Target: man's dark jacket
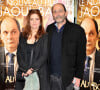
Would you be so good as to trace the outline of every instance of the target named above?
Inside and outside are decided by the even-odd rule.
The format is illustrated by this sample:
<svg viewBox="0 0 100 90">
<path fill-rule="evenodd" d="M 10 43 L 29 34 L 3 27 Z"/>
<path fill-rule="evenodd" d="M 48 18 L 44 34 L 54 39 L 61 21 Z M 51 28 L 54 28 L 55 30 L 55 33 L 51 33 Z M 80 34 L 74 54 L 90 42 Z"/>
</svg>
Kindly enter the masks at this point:
<svg viewBox="0 0 100 90">
<path fill-rule="evenodd" d="M 5 90 L 5 86 L 4 88 L 5 84 L 6 76 L 6 70 L 5 65 L 4 65 L 6 61 L 5 62 L 6 58 L 5 60 L 5 54 L 4 47 L 0 47 L 0 90 Z"/>
<path fill-rule="evenodd" d="M 94 78 L 93 82 L 97 83 L 98 84 L 100 84 L 100 72 L 99 74 L 100 70 L 100 51 L 97 51 L 96 49 L 95 58 L 95 63 L 94 74 Z M 82 88 L 81 86 L 80 90 L 90 90 L 90 86 L 89 88 L 88 84 L 85 84 L 90 82 L 85 82 L 84 80 L 84 85 L 82 82 Z M 84 86 L 86 86 L 87 85 L 86 89 Z M 99 86 L 100 85 L 98 85 L 98 86 Z"/>
<path fill-rule="evenodd" d="M 67 86 L 72 83 L 72 81 L 74 77 L 81 78 L 83 77 L 84 68 L 84 64 L 86 55 L 86 38 L 84 30 L 78 25 L 75 24 L 70 22 L 67 20 L 66 19 L 66 23 L 63 30 L 62 39 L 62 52 L 61 67 L 62 72 L 61 77 L 62 75 L 62 79 L 64 86 Z M 49 67 L 50 65 L 50 57 L 51 41 L 53 33 L 53 30 L 56 30 L 55 23 L 52 23 L 50 26 L 49 24 L 46 31 L 48 32 L 48 39 L 49 55 Z"/>
<path fill-rule="evenodd" d="M 100 51 L 96 51 L 95 56 L 95 66 L 94 71 L 95 69 L 94 76 L 94 82 L 98 83 L 99 85 L 100 83 L 100 72 L 99 74 L 100 70 Z"/>
<path fill-rule="evenodd" d="M 13 84 L 9 84 L 5 83 L 5 81 L 7 77 L 6 68 L 7 68 L 6 65 L 6 60 L 5 51 L 4 47 L 0 47 L 0 90 L 8 90 L 8 88 L 12 88 L 12 90 L 14 89 L 14 82 Z"/>
</svg>

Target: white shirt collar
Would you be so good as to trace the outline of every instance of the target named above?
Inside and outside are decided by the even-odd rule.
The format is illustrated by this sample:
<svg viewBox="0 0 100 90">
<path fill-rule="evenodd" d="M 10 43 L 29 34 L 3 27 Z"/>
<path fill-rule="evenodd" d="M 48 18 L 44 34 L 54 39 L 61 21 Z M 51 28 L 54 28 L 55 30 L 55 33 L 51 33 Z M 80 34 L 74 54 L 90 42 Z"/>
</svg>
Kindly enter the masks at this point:
<svg viewBox="0 0 100 90">
<path fill-rule="evenodd" d="M 96 49 L 95 49 L 92 54 L 88 55 L 89 56 L 94 60 L 95 58 Z"/>
<path fill-rule="evenodd" d="M 4 48 L 5 50 L 5 55 L 9 52 L 6 48 Z M 17 52 L 17 49 L 13 52 L 12 52 L 15 56 Z"/>
</svg>

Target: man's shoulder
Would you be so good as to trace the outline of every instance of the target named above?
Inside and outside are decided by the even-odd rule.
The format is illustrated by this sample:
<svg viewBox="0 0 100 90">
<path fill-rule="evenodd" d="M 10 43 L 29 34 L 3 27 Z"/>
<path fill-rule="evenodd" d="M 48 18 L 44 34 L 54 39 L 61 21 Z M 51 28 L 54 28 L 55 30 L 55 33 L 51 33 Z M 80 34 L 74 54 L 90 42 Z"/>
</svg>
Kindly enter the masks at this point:
<svg viewBox="0 0 100 90">
<path fill-rule="evenodd" d="M 76 32 L 84 32 L 84 29 L 78 24 L 73 23 L 68 21 L 68 26 L 69 24 L 70 29 Z"/>
<path fill-rule="evenodd" d="M 69 36 L 74 36 L 72 37 L 73 38 L 75 39 L 76 38 L 78 40 L 80 37 L 85 37 L 85 32 L 84 32 L 84 29 L 80 25 L 70 22 L 69 21 L 66 23 L 65 29 L 64 29 L 64 33 L 69 33 Z M 68 32 L 65 32 L 68 31 Z M 77 38 L 78 38 L 78 39 Z"/>
<path fill-rule="evenodd" d="M 46 27 L 50 27 L 54 26 L 55 22 L 50 24 Z"/>
<path fill-rule="evenodd" d="M 98 50 L 96 50 L 96 55 L 94 56 L 99 57 L 100 57 L 100 51 Z"/>
<path fill-rule="evenodd" d="M 5 52 L 4 54 L 5 50 L 4 52 L 4 47 L 0 47 L 0 63 L 4 60 L 4 56 Z"/>
<path fill-rule="evenodd" d="M 98 63 L 100 67 L 100 51 L 96 50 L 95 57 L 95 62 L 97 65 Z"/>
<path fill-rule="evenodd" d="M 54 23 L 52 23 L 48 25 L 46 29 L 46 32 L 49 32 L 51 28 L 52 29 L 54 27 Z"/>
<path fill-rule="evenodd" d="M 100 70 L 100 51 L 97 51 L 96 49 L 95 60 L 95 68 L 99 68 Z"/>
<path fill-rule="evenodd" d="M 99 54 L 100 56 L 100 50 L 97 50 L 97 51 Z"/>
</svg>

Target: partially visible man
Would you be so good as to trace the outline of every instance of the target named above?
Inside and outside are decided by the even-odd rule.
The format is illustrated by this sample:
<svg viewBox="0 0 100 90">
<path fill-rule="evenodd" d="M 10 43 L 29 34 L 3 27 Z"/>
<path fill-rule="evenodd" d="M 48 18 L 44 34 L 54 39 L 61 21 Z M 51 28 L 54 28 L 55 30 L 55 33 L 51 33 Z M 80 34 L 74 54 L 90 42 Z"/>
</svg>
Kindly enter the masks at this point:
<svg viewBox="0 0 100 90">
<path fill-rule="evenodd" d="M 60 3 L 56 3 L 52 8 L 52 14 L 55 21 L 55 22 L 48 26 L 47 29 L 48 35 L 49 55 L 49 60 L 50 76 L 50 80 L 51 90 L 73 90 L 74 86 L 75 88 L 75 90 L 79 90 L 80 80 L 83 76 L 84 69 L 84 65 L 86 53 L 86 39 L 84 30 L 78 25 L 74 24 L 70 22 L 66 19 L 67 15 L 67 13 L 66 9 L 64 5 Z"/>
<path fill-rule="evenodd" d="M 1 47 L 0 50 L 0 90 L 14 90 L 15 83 L 16 79 L 16 73 L 18 68 L 17 57 L 17 47 L 19 43 L 20 29 L 20 27 L 16 19 L 9 17 L 7 17 L 2 21 L 1 26 L 1 38 L 4 43 L 4 47 Z"/>
<path fill-rule="evenodd" d="M 98 39 L 98 27 L 97 23 L 94 19 L 88 18 L 86 18 L 82 21 L 81 26 L 84 28 L 87 40 L 86 49 L 86 53 L 87 57 L 85 63 L 84 75 L 83 78 L 85 80 L 82 80 L 81 87 L 87 88 L 88 89 L 92 83 L 93 82 L 99 83 L 100 85 L 100 51 L 97 51 L 96 48 L 96 43 Z"/>
</svg>

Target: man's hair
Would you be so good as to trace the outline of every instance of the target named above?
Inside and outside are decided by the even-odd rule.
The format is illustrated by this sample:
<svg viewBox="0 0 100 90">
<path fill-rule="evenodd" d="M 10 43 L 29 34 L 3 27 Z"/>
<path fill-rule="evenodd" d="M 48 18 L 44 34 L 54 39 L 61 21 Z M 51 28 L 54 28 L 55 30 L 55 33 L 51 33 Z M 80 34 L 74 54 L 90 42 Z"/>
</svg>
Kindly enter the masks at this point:
<svg viewBox="0 0 100 90">
<path fill-rule="evenodd" d="M 51 9 L 51 10 L 53 14 L 53 10 L 54 6 L 58 4 L 62 6 L 63 7 L 65 12 L 67 11 L 65 5 L 62 3 L 57 3 L 53 5 Z"/>
<path fill-rule="evenodd" d="M 94 23 L 97 35 L 98 35 L 99 31 L 98 33 L 98 25 L 96 20 L 94 19 L 89 18 L 94 22 Z M 81 21 L 80 25 L 81 25 L 84 20 L 82 21 Z"/>
<path fill-rule="evenodd" d="M 98 31 L 98 25 L 96 20 L 94 19 L 91 20 L 94 22 L 97 34 L 97 36 L 99 32 Z"/>
<path fill-rule="evenodd" d="M 20 31 L 20 25 L 18 21 L 18 19 L 17 21 L 14 17 L 13 19 L 16 23 L 19 31 Z"/>
<path fill-rule="evenodd" d="M 16 22 L 19 32 L 20 30 L 20 25 L 18 21 L 14 18 L 10 17 L 6 17 L 6 18 L 10 18 Z M 4 19 L 5 21 L 5 18 L 1 21 L 0 26 L 2 23 Z M 1 33 L 1 29 L 0 31 Z"/>
</svg>

